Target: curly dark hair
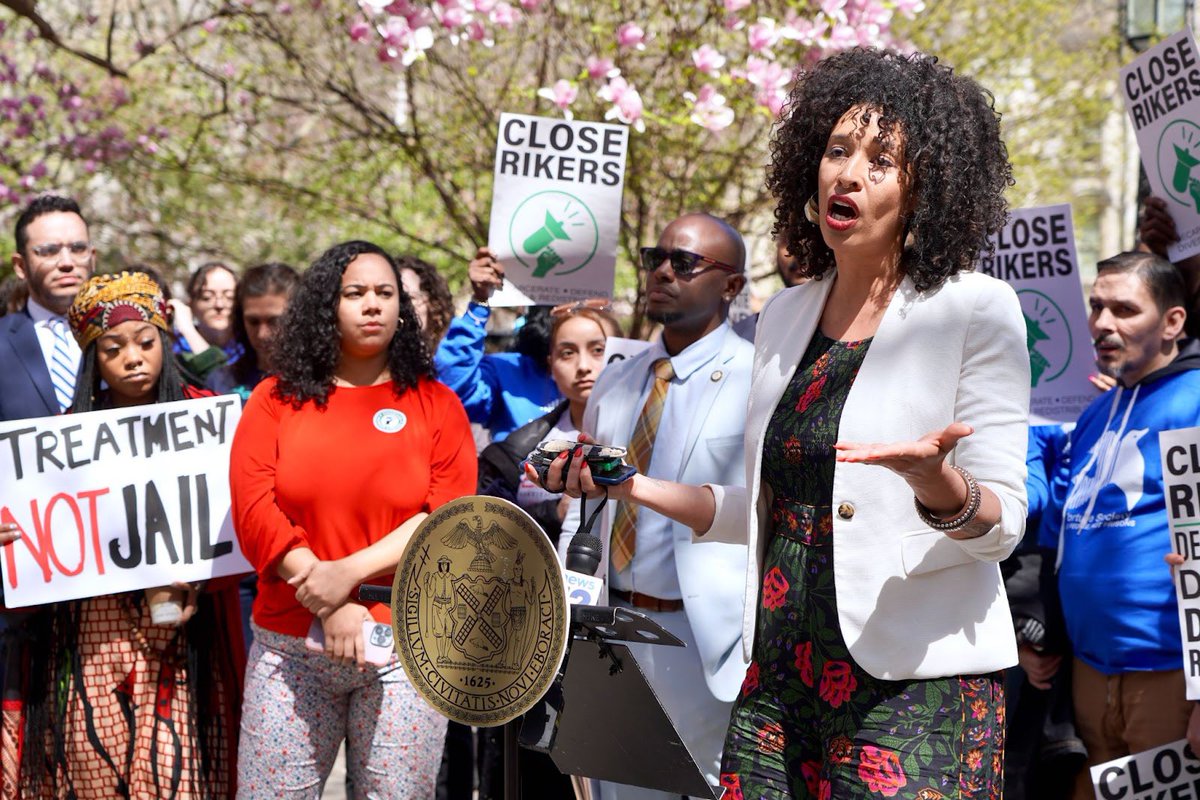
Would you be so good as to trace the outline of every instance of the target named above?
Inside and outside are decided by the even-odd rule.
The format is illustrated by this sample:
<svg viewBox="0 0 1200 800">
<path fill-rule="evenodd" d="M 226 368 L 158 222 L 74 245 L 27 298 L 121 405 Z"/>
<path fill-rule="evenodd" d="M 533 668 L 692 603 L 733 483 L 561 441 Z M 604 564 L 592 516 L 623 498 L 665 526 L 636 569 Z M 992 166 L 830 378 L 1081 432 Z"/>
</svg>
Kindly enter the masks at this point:
<svg viewBox="0 0 1200 800">
<path fill-rule="evenodd" d="M 334 373 L 340 356 L 340 336 L 337 325 L 337 312 L 340 301 L 342 277 L 348 265 L 356 258 L 365 254 L 375 254 L 386 260 L 395 275 L 399 305 L 399 326 L 388 347 L 387 362 L 395 394 L 415 388 L 422 377 L 435 378 L 432 361 L 410 300 L 400 288 L 401 280 L 396 263 L 386 251 L 371 242 L 356 240 L 337 244 L 323 253 L 302 276 L 290 301 L 273 344 L 273 364 L 279 379 L 274 391 L 277 398 L 299 408 L 310 400 L 324 408 L 334 384 Z"/>
<path fill-rule="evenodd" d="M 428 309 L 428 319 L 426 331 L 427 342 L 431 350 L 435 350 L 448 328 L 454 313 L 453 299 L 446 280 L 433 265 L 415 256 L 402 254 L 396 257 L 397 266 L 402 270 L 407 269 L 412 270 L 417 276 L 421 292 L 424 294 Z"/>
<path fill-rule="evenodd" d="M 887 145 L 899 131 L 903 144 L 901 152 L 911 207 L 905 221 L 905 234 L 912 234 L 912 245 L 905 247 L 900 267 L 920 292 L 934 289 L 956 272 L 973 269 L 981 254 L 990 255 L 993 247 L 988 237 L 1003 226 L 1008 210 L 1003 191 L 1014 183 L 992 95 L 975 82 L 925 54 L 904 55 L 884 50 L 851 49 L 823 60 L 799 75 L 771 145 L 772 162 L 766 184 L 778 200 L 774 230 L 797 260 L 800 274 L 817 278 L 834 266 L 833 252 L 825 243 L 819 227 L 807 221 L 803 207 L 818 190 L 818 170 L 832 130 L 849 109 L 862 107 L 866 123 L 869 110 L 879 113 L 880 136 Z"/>
</svg>

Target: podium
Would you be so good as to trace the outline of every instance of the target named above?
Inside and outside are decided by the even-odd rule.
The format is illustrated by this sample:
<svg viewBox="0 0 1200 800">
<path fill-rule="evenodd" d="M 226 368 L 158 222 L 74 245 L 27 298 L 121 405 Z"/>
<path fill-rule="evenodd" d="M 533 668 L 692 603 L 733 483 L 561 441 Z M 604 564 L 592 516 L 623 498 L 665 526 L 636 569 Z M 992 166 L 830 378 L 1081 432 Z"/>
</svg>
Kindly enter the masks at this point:
<svg viewBox="0 0 1200 800">
<path fill-rule="evenodd" d="M 650 788 L 676 794 L 720 800 L 724 789 L 710 786 L 648 682 L 627 645 L 685 646 L 682 641 L 642 614 L 629 608 L 571 605 L 570 637 L 567 653 L 557 679 L 541 700 L 521 717 L 505 726 L 505 799 L 518 800 L 519 786 L 515 773 L 517 745 L 547 753 L 563 774 Z M 392 587 L 364 584 L 359 591 L 359 599 L 391 603 Z"/>
</svg>

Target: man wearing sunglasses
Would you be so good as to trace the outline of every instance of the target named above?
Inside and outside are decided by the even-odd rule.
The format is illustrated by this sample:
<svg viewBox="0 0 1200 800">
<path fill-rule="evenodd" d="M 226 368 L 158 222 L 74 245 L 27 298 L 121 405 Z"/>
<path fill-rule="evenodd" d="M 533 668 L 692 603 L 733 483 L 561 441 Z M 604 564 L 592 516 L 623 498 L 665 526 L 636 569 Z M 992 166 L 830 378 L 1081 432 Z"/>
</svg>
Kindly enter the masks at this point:
<svg viewBox="0 0 1200 800">
<path fill-rule="evenodd" d="M 94 249 L 90 242 L 88 227 L 76 202 L 68 197 L 45 195 L 35 199 L 22 211 L 15 224 L 15 252 L 12 257 L 13 272 L 28 286 L 29 298 L 25 308 L 0 320 L 0 421 L 54 415 L 66 410 L 71 404 L 81 352 L 67 325 L 65 316 L 79 288 L 91 275 L 94 264 Z"/>
<path fill-rule="evenodd" d="M 663 325 L 661 337 L 639 355 L 610 365 L 599 375 L 587 404 L 582 429 L 599 442 L 629 448 L 628 461 L 651 477 L 683 482 L 744 484 L 743 437 L 754 347 L 736 335 L 726 321 L 729 307 L 744 285 L 745 248 L 741 236 L 724 221 L 706 214 L 688 214 L 668 224 L 654 247 L 642 248 L 640 265 L 645 275 L 648 318 Z M 606 581 L 610 604 L 632 607 L 650 616 L 688 644 L 686 648 L 632 645 L 635 657 L 703 772 L 715 785 L 731 706 L 747 670 L 740 651 L 746 546 L 692 543 L 692 531 L 650 511 L 607 504 L 594 531 L 604 544 L 605 555 L 599 573 Z M 669 797 L 663 793 L 621 784 L 600 784 L 600 800 Z M 579 521 L 579 500 L 572 501 L 558 546 L 563 557 Z"/>
</svg>

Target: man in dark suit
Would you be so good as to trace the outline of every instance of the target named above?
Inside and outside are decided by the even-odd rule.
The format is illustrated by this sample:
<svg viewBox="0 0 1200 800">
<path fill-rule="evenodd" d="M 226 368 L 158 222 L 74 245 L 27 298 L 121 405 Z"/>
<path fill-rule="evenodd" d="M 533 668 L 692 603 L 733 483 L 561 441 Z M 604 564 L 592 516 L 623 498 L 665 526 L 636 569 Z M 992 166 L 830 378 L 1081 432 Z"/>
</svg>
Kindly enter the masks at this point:
<svg viewBox="0 0 1200 800">
<path fill-rule="evenodd" d="M 66 323 L 66 313 L 79 288 L 91 275 L 95 258 L 86 223 L 76 202 L 66 197 L 47 195 L 34 199 L 18 217 L 15 228 L 16 251 L 12 257 L 14 272 L 28 286 L 29 298 L 24 308 L 0 319 L 0 421 L 46 416 L 60 413 L 70 406 L 80 359 L 80 351 Z"/>
</svg>

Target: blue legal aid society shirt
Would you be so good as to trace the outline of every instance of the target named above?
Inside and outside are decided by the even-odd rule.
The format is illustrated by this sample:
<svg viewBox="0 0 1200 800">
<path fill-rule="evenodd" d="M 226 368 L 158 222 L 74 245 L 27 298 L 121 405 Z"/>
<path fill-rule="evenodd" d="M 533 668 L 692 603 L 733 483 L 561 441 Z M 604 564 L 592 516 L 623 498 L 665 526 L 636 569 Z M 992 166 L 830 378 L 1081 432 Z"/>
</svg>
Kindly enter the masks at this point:
<svg viewBox="0 0 1200 800">
<path fill-rule="evenodd" d="M 1183 667 L 1181 635 L 1173 581 L 1162 556 L 1172 548 L 1165 504 L 1158 431 L 1200 426 L 1200 346 L 1190 340 L 1173 363 L 1130 389 L 1118 387 L 1097 398 L 1086 408 L 1070 438 L 1066 484 L 1056 496 L 1064 498 L 1054 511 L 1061 515 L 1059 585 L 1067 628 L 1076 656 L 1102 673 L 1178 670 Z"/>
<path fill-rule="evenodd" d="M 514 430 L 552 410 L 562 398 L 546 366 L 535 364 L 533 359 L 520 353 L 484 354 L 486 324 L 490 314 L 488 307 L 470 303 L 464 314 L 452 320 L 434 357 L 439 380 L 453 390 L 461 401 L 471 422 L 481 424 L 488 428 L 494 441 L 500 441 Z"/>
</svg>

